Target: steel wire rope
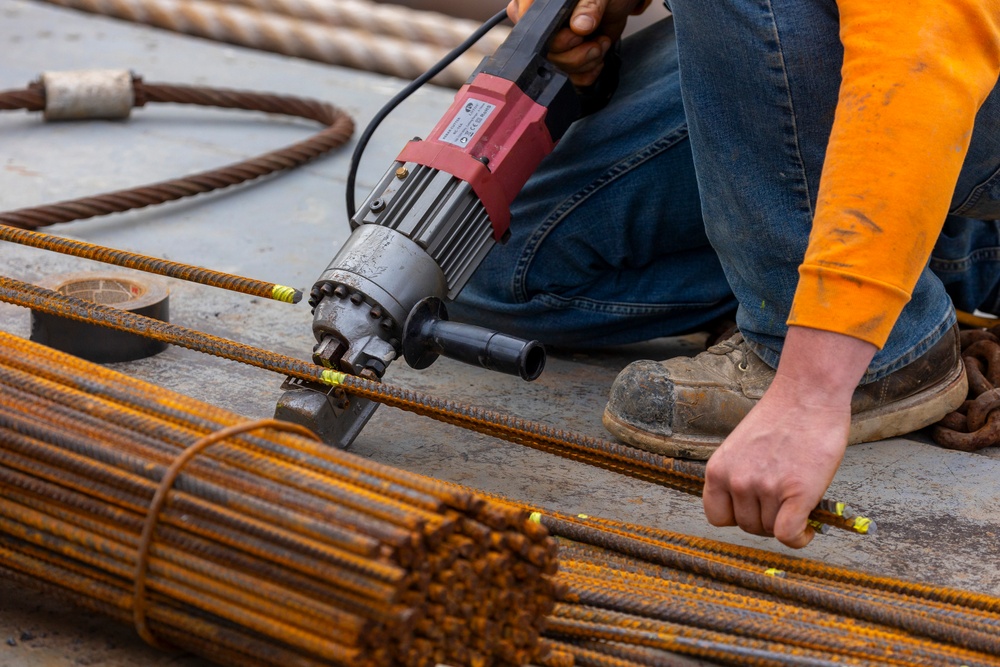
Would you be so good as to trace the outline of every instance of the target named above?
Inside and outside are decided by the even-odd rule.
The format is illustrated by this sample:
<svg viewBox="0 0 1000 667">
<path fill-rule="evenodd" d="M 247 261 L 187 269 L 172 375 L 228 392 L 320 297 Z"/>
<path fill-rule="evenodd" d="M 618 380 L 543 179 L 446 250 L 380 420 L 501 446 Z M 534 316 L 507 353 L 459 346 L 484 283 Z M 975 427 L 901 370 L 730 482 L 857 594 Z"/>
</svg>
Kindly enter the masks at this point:
<svg viewBox="0 0 1000 667">
<path fill-rule="evenodd" d="M 151 103 L 172 103 L 244 110 L 295 116 L 321 123 L 327 127 L 308 139 L 246 160 L 179 178 L 93 196 L 0 213 L 0 224 L 31 230 L 50 225 L 146 207 L 226 188 L 298 166 L 314 159 L 347 142 L 353 133 L 354 121 L 341 110 L 327 103 L 297 97 L 208 87 L 146 83 L 136 76 L 133 81 L 135 108 Z M 16 110 L 40 111 L 45 109 L 45 88 L 39 83 L 34 83 L 26 90 L 0 91 L 0 110 Z"/>
<path fill-rule="evenodd" d="M 43 226 L 145 207 L 221 189 L 298 166 L 343 145 L 353 133 L 353 120 L 342 111 L 326 103 L 302 98 L 222 89 L 145 83 L 138 77 L 133 77 L 134 106 L 140 107 L 149 102 L 189 104 L 296 116 L 321 123 L 327 127 L 308 140 L 218 169 L 126 190 L 0 213 L 0 240 L 11 242 L 278 301 L 296 303 L 301 300 L 301 291 L 291 287 L 229 274 L 204 268 L 32 231 Z M 37 112 L 45 109 L 45 92 L 43 84 L 35 83 L 25 90 L 0 92 L 0 110 L 23 109 Z"/>
</svg>

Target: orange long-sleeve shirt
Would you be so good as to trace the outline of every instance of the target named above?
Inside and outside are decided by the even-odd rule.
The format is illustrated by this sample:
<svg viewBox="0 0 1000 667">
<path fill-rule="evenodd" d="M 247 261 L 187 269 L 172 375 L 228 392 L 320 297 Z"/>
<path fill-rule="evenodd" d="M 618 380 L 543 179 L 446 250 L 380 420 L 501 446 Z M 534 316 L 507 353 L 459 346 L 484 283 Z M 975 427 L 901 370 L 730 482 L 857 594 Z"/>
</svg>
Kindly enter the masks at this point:
<svg viewBox="0 0 1000 667">
<path fill-rule="evenodd" d="M 850 335 L 881 347 L 906 303 L 940 233 L 970 141 L 976 113 L 996 83 L 1000 72 L 1000 0 L 838 0 L 844 57 L 838 105 L 821 178 L 817 208 L 788 323 Z"/>
</svg>

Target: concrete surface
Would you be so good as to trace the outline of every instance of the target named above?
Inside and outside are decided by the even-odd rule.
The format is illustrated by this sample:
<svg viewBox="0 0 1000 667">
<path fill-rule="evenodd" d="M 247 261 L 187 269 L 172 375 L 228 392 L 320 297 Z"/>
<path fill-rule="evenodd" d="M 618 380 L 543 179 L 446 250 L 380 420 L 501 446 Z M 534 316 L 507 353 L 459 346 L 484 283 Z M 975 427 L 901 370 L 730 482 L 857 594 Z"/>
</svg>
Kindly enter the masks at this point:
<svg viewBox="0 0 1000 667">
<path fill-rule="evenodd" d="M 943 451 L 919 436 L 852 447 L 828 495 L 848 502 L 878 520 L 879 533 L 871 538 L 837 533 L 816 540 L 801 555 L 841 565 L 1000 595 L 997 534 L 1000 530 L 999 451 L 970 454 Z M 245 113 L 154 106 L 135 113 L 129 122 L 43 124 L 38 114 L 0 113 L 0 209 L 6 210 L 141 184 L 221 165 L 296 141 L 314 130 L 308 123 Z M 233 191 L 146 210 L 50 228 L 51 232 L 296 286 L 310 286 L 347 235 L 343 196 L 349 149 L 293 172 Z M 402 85 L 392 79 L 239 49 L 22 0 L 0 0 L 0 89 L 21 88 L 43 70 L 94 67 L 130 68 L 152 82 L 191 83 L 313 96 L 344 107 L 362 124 Z M 707 526 L 697 499 L 383 407 L 352 450 L 382 462 L 565 511 L 600 515 L 777 550 L 775 542 Z M 443 360 L 421 373 L 394 364 L 387 379 L 393 382 L 595 435 L 604 435 L 599 418 L 614 373 L 632 359 L 696 353 L 702 340 L 692 337 L 552 358 L 543 376 L 532 385 Z M 0 581 L 0 667 L 83 665 L 200 665 L 196 659 L 161 654 L 143 646 L 132 632 Z M 171 282 L 173 322 L 306 359 L 313 345 L 308 308 L 262 301 L 201 286 Z M 252 417 L 270 417 L 282 377 L 174 347 L 152 359 L 115 366 L 120 370 Z M 428 88 L 402 107 L 376 136 L 359 175 L 359 196 L 373 184 L 407 139 L 430 128 L 448 104 L 453 92 Z M 11 245 L 0 247 L 2 273 L 35 282 L 52 273 L 105 269 L 90 262 Z M 0 328 L 27 337 L 30 316 L 22 309 L 0 304 Z"/>
</svg>

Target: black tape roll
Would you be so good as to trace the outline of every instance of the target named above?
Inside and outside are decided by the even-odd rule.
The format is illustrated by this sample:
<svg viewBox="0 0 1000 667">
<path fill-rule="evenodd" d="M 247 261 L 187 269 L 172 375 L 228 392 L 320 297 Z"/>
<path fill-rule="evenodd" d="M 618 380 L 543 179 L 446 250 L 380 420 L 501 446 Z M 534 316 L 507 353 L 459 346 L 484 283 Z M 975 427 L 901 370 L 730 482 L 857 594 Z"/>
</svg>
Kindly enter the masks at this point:
<svg viewBox="0 0 1000 667">
<path fill-rule="evenodd" d="M 128 333 L 35 311 L 32 311 L 30 340 L 34 341 L 97 363 L 107 363 L 129 361 L 152 356 L 167 348 L 168 344 Z M 41 282 L 43 286 L 68 296 L 72 296 L 169 322 L 169 295 L 164 283 L 145 277 L 137 278 L 131 274 L 111 272 L 89 272 L 57 276 Z"/>
</svg>

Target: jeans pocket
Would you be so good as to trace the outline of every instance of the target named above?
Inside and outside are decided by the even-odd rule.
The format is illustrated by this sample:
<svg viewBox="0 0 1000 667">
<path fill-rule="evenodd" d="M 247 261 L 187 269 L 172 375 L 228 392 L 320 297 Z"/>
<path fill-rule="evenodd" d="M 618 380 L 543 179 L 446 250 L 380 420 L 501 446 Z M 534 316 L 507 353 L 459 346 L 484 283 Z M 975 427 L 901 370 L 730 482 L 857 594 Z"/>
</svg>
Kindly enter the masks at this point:
<svg viewBox="0 0 1000 667">
<path fill-rule="evenodd" d="M 959 216 L 984 220 L 1000 220 L 1000 167 L 989 176 L 989 178 L 975 187 L 971 191 L 951 213 Z"/>
</svg>

